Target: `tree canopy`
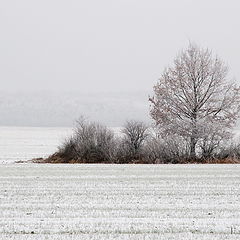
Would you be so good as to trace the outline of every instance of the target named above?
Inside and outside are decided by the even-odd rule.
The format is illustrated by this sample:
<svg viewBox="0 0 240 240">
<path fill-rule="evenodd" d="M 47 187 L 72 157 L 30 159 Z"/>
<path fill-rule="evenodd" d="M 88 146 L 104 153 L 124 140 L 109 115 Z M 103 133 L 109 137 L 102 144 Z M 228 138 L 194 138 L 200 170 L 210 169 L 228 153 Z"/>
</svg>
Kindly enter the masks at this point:
<svg viewBox="0 0 240 240">
<path fill-rule="evenodd" d="M 165 69 L 158 82 L 154 87 L 154 96 L 150 98 L 151 106 L 150 115 L 155 121 L 160 130 L 160 134 L 164 136 L 169 135 L 179 135 L 189 142 L 190 156 L 196 158 L 196 145 L 204 149 L 204 145 L 212 148 L 222 138 L 229 138 L 231 131 L 236 122 L 240 108 L 240 88 L 233 82 L 228 79 L 228 67 L 218 56 L 214 56 L 209 49 L 203 49 L 194 44 L 190 44 L 187 49 L 182 51 L 174 60 L 173 65 Z"/>
</svg>

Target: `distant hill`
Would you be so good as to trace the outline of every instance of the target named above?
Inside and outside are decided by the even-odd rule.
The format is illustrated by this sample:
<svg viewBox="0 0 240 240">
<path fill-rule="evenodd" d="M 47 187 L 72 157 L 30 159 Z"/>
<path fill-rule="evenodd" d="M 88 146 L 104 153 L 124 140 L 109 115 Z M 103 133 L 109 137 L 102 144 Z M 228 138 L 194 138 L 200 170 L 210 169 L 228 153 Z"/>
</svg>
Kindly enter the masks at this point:
<svg viewBox="0 0 240 240">
<path fill-rule="evenodd" d="M 0 92 L 0 125 L 5 126 L 72 126 L 74 122 L 80 115 L 84 115 L 92 120 L 99 121 L 109 126 L 121 126 L 126 119 L 136 119 L 148 122 L 150 121 L 149 112 L 148 92 L 100 93 L 79 93 L 75 92 L 61 93 L 39 92 L 35 93 L 12 93 Z"/>
</svg>

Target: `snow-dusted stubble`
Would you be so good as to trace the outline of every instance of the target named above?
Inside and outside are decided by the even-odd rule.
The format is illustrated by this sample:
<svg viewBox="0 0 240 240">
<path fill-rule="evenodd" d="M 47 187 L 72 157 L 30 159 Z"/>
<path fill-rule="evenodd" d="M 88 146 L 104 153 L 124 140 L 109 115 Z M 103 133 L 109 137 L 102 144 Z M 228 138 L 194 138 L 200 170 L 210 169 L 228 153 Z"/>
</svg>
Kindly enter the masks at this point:
<svg viewBox="0 0 240 240">
<path fill-rule="evenodd" d="M 164 136 L 169 135 L 178 135 L 183 137 L 189 141 L 192 155 L 195 156 L 196 146 L 202 141 L 214 138 L 218 140 L 224 138 L 229 138 L 231 134 L 231 128 L 235 125 L 240 107 L 240 88 L 235 84 L 231 82 L 227 79 L 228 69 L 222 60 L 217 57 L 214 57 L 209 49 L 202 49 L 195 45 L 190 44 L 188 48 L 177 56 L 172 67 L 168 67 L 163 73 L 159 81 L 154 87 L 154 96 L 150 98 L 151 106 L 150 114 L 160 129 L 160 133 Z"/>
</svg>

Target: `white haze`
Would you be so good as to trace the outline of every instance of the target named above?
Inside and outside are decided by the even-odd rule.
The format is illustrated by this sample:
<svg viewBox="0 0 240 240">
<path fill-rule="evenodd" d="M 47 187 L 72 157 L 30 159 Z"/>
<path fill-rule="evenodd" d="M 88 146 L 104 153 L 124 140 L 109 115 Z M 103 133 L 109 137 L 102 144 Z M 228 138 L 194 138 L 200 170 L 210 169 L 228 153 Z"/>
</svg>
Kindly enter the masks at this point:
<svg viewBox="0 0 240 240">
<path fill-rule="evenodd" d="M 20 93 L 6 93 L 2 92 L 0 95 L 0 111 L 1 115 L 0 120 L 0 125 L 5 126 L 42 126 L 59 127 L 63 126 L 72 127 L 76 119 L 82 115 L 92 121 L 98 121 L 108 126 L 114 126 L 112 127 L 122 126 L 126 120 L 137 119 L 146 122 L 150 122 L 149 111 L 148 92 L 130 92 L 100 93 L 94 93 L 64 92 L 59 93 L 45 92 L 40 92 L 28 93 L 24 92 Z"/>
</svg>

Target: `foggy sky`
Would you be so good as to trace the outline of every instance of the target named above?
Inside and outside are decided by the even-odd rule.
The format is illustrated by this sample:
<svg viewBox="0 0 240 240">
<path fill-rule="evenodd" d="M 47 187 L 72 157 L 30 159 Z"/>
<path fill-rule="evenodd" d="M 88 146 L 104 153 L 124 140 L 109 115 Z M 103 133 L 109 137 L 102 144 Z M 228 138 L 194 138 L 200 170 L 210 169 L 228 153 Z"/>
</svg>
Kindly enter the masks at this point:
<svg viewBox="0 0 240 240">
<path fill-rule="evenodd" d="M 9 0 L 0 2 L 0 90 L 26 91 L 50 90 L 59 91 L 74 90 L 86 92 L 93 91 L 151 91 L 152 87 L 156 82 L 165 66 L 171 63 L 173 58 L 181 48 L 186 47 L 190 40 L 204 47 L 209 47 L 221 57 L 230 67 L 230 77 L 236 78 L 240 83 L 240 69 L 239 65 L 240 49 L 240 4 L 239 0 L 123 0 L 116 1 L 110 0 L 43 0 L 39 1 L 27 0 Z"/>
</svg>

